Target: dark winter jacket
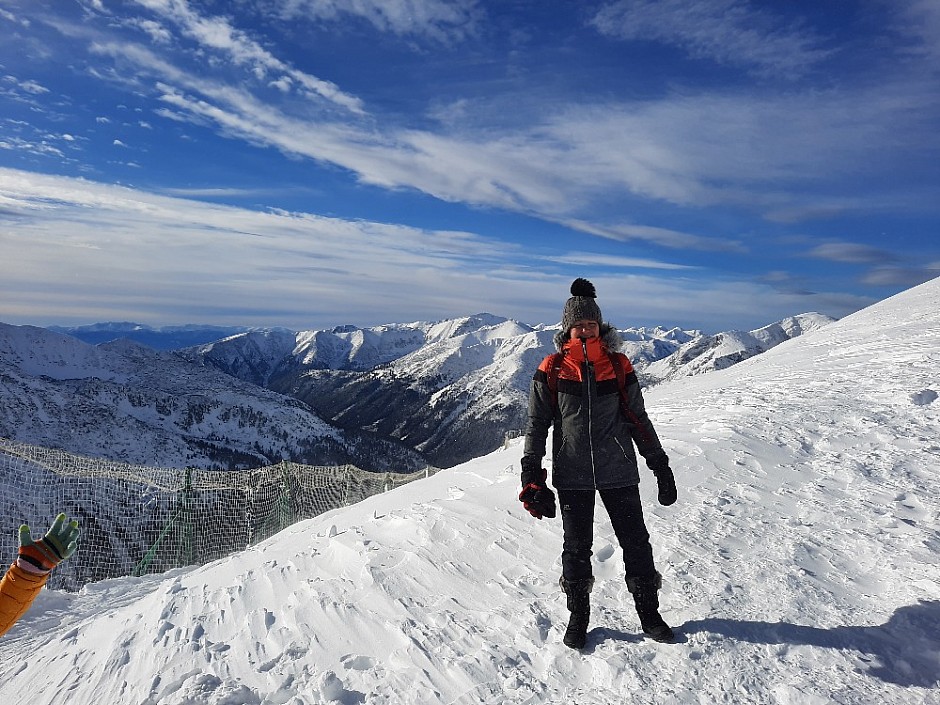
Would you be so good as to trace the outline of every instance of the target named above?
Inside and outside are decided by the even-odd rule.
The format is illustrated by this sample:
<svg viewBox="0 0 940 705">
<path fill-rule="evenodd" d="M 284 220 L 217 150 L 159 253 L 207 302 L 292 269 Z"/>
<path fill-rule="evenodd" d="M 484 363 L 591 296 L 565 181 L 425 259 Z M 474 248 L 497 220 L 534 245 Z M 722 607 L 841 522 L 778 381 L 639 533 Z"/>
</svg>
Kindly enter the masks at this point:
<svg viewBox="0 0 940 705">
<path fill-rule="evenodd" d="M 548 384 L 553 356 L 547 356 L 536 371 L 530 387 L 529 416 L 522 465 L 522 485 L 541 479 L 545 476 L 541 468 L 549 428 L 554 424 L 552 456 L 552 485 L 562 489 L 604 489 L 638 485 L 639 475 L 634 443 L 651 468 L 668 461 L 646 411 L 636 374 L 628 358 L 620 352 L 621 340 L 618 332 L 607 324 L 601 326 L 600 337 L 586 340 L 587 359 L 580 339 L 565 341 L 563 330 L 554 340 L 563 356 L 557 380 L 557 404 Z M 613 351 L 621 363 L 625 374 L 626 409 L 622 410 L 618 380 L 607 350 Z"/>
</svg>

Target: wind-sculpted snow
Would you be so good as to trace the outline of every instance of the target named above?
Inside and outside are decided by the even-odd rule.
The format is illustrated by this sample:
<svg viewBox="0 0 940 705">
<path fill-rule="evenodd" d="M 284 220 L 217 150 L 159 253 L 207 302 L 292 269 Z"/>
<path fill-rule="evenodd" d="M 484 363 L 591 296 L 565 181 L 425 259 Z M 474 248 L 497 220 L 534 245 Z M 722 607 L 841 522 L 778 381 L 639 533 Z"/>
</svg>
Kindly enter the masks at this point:
<svg viewBox="0 0 940 705">
<path fill-rule="evenodd" d="M 653 478 L 644 472 L 641 488 L 658 567 L 665 577 L 661 611 L 679 635 L 675 645 L 643 639 L 623 578 L 623 563 L 605 513 L 597 512 L 592 621 L 585 650 L 577 653 L 560 643 L 567 615 L 558 585 L 561 522 L 533 520 L 517 502 L 519 442 L 429 478 L 298 524 L 250 550 L 199 568 L 92 584 L 76 595 L 47 592 L 0 644 L 0 699 L 37 705 L 128 703 L 184 705 L 355 703 L 410 705 L 437 703 L 576 703 L 580 705 L 742 703 L 762 705 L 924 705 L 940 703 L 940 442 L 940 382 L 940 279 L 726 369 L 649 389 L 646 402 L 676 471 L 680 500 L 670 508 L 656 505 Z"/>
</svg>

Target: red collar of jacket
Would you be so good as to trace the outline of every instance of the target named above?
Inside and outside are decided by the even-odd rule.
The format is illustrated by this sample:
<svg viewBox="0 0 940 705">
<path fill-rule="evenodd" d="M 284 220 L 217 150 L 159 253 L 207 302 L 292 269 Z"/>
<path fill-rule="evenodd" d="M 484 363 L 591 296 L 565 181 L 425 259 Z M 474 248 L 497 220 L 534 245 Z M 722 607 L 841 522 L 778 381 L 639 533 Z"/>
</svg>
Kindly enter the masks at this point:
<svg viewBox="0 0 940 705">
<path fill-rule="evenodd" d="M 583 363 L 585 359 L 583 347 L 580 339 L 566 340 L 561 349 L 562 359 L 559 365 L 555 360 L 555 356 L 551 355 L 545 358 L 539 368 L 548 375 L 552 375 L 552 366 L 558 364 L 557 371 L 557 379 L 581 381 Z M 603 381 L 617 377 L 607 347 L 604 343 L 602 338 L 587 339 L 587 360 L 593 364 L 594 370 L 593 376 L 596 381 Z M 621 353 L 614 353 L 620 359 L 621 367 L 626 374 L 632 373 L 633 369 L 629 359 Z"/>
<path fill-rule="evenodd" d="M 600 361 L 608 359 L 607 350 L 599 337 L 585 339 L 584 346 L 581 338 L 575 338 L 566 342 L 562 350 L 570 360 L 579 364 L 585 360 L 585 346 L 587 351 L 587 360 L 595 365 Z"/>
<path fill-rule="evenodd" d="M 566 342 L 562 350 L 564 357 L 559 377 L 566 379 L 582 380 L 582 366 L 585 359 L 584 348 L 587 347 L 587 359 L 593 366 L 593 376 L 596 381 L 608 380 L 616 377 L 616 373 L 611 362 L 608 351 L 601 338 L 590 338 L 586 340 L 586 346 L 582 346 L 582 340 L 577 338 Z"/>
</svg>

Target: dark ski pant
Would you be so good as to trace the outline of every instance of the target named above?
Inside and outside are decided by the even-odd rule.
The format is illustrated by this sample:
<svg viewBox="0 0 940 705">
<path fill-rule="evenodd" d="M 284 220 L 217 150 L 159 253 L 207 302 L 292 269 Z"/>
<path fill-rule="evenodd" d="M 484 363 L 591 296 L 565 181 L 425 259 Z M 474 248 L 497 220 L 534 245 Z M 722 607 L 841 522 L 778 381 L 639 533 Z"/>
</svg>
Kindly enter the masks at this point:
<svg viewBox="0 0 940 705">
<path fill-rule="evenodd" d="M 568 582 L 592 577 L 591 557 L 592 553 L 595 492 L 599 492 L 618 541 L 623 551 L 626 577 L 650 576 L 655 573 L 650 537 L 644 521 L 638 485 L 628 487 L 601 490 L 585 489 L 557 489 L 562 516 L 564 539 L 562 557 L 562 575 Z"/>
</svg>

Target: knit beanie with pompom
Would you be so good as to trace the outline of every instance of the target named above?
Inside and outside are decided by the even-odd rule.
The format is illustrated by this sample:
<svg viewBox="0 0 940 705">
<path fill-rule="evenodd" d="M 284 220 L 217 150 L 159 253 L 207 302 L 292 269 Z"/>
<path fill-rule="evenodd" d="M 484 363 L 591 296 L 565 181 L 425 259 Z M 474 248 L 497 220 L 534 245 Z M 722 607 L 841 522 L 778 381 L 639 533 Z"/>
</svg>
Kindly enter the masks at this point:
<svg viewBox="0 0 940 705">
<path fill-rule="evenodd" d="M 574 323 L 580 320 L 590 320 L 595 321 L 600 325 L 603 321 L 601 311 L 596 302 L 596 291 L 594 285 L 589 281 L 583 278 L 577 278 L 572 284 L 570 289 L 572 296 L 566 302 L 564 306 L 561 323 L 561 330 L 566 333 L 573 327 Z"/>
</svg>

